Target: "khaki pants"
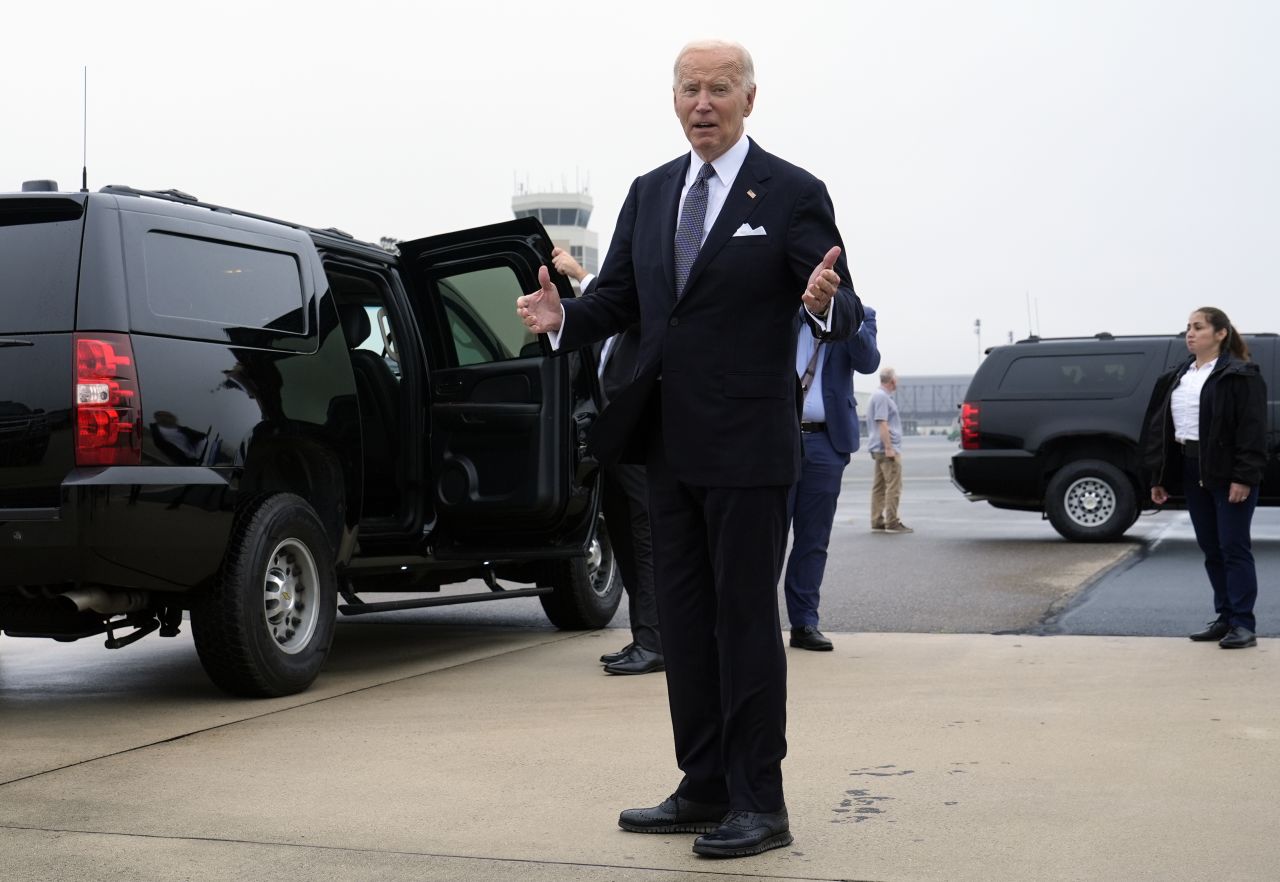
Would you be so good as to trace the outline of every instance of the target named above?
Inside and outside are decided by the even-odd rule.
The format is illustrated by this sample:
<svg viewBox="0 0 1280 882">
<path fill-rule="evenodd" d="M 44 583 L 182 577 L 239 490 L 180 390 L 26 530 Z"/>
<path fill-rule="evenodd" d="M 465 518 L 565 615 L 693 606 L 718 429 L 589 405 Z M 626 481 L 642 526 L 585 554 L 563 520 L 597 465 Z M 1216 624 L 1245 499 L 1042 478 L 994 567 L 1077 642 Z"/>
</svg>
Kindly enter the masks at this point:
<svg viewBox="0 0 1280 882">
<path fill-rule="evenodd" d="M 874 474 L 871 495 L 871 523 L 873 527 L 897 526 L 900 522 L 898 511 L 902 484 L 901 451 L 898 451 L 897 456 L 891 459 L 881 452 L 872 453 L 874 464 Z"/>
</svg>

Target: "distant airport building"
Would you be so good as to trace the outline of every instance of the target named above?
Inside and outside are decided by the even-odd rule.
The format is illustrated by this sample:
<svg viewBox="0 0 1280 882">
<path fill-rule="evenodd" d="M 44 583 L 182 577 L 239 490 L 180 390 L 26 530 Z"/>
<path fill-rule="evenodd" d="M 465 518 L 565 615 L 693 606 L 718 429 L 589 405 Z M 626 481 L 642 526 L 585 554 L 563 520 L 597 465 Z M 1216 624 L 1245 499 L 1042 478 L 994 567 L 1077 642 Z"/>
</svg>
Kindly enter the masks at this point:
<svg viewBox="0 0 1280 882">
<path fill-rule="evenodd" d="M 895 397 L 903 422 L 904 432 L 908 434 L 927 434 L 931 430 L 946 430 L 957 420 L 960 408 L 971 379 L 971 375 L 910 375 L 900 371 Z"/>
<path fill-rule="evenodd" d="M 594 231 L 587 229 L 594 204 L 588 192 L 528 192 L 522 186 L 511 201 L 515 218 L 534 217 L 540 220 L 555 245 L 565 249 L 590 273 L 597 273 L 599 266 L 598 236 Z"/>
</svg>

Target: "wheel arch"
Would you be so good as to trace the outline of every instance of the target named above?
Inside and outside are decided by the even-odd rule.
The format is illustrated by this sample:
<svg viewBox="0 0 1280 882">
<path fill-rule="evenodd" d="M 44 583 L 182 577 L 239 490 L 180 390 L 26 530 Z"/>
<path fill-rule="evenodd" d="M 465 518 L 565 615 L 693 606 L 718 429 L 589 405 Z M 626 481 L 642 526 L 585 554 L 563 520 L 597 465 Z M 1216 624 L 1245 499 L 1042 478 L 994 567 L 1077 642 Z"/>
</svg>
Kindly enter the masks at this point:
<svg viewBox="0 0 1280 882">
<path fill-rule="evenodd" d="M 1141 497 L 1139 458 L 1136 445 L 1129 439 L 1113 435 L 1060 435 L 1046 441 L 1040 450 L 1044 467 L 1040 482 L 1039 492 L 1043 505 L 1047 504 L 1047 489 L 1057 472 L 1067 465 L 1077 461 L 1094 459 L 1106 462 L 1116 467 L 1128 478 L 1136 494 Z"/>
<path fill-rule="evenodd" d="M 352 517 L 355 513 L 349 503 L 352 493 L 353 476 L 343 466 L 343 459 L 335 449 L 319 439 L 305 435 L 282 434 L 256 439 L 250 448 L 238 487 L 238 506 L 267 494 L 283 492 L 293 493 L 308 501 L 320 519 L 328 539 L 336 553 L 349 545 L 345 540 L 355 527 Z"/>
</svg>

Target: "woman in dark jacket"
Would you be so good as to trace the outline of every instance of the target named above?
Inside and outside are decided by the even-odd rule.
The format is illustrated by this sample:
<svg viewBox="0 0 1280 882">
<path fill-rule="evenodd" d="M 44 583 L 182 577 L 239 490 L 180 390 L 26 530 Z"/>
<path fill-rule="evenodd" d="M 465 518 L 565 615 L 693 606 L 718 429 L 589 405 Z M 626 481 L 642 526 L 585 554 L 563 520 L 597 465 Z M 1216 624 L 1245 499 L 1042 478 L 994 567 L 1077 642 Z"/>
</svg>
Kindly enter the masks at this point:
<svg viewBox="0 0 1280 882">
<path fill-rule="evenodd" d="M 1221 648 L 1232 649 L 1256 646 L 1254 608 L 1257 592 L 1257 580 L 1249 529 L 1265 464 L 1266 387 L 1257 365 L 1250 361 L 1247 345 L 1221 310 L 1207 306 L 1190 314 L 1185 340 L 1191 356 L 1186 363 L 1161 377 L 1153 392 L 1145 422 L 1144 461 L 1151 479 L 1151 500 L 1159 506 L 1179 491 L 1184 496 L 1213 590 L 1217 618 L 1189 638 L 1195 641 L 1218 641 Z"/>
</svg>

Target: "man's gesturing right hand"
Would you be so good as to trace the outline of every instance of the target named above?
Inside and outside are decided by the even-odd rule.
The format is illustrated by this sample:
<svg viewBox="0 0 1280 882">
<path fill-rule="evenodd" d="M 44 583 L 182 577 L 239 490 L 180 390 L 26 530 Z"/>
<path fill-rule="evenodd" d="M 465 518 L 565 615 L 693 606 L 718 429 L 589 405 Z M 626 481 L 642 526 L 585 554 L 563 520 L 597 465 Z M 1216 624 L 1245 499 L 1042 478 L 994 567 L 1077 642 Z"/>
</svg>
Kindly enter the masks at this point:
<svg viewBox="0 0 1280 882">
<path fill-rule="evenodd" d="M 518 297 L 516 301 L 516 312 L 525 326 L 535 333 L 541 334 L 560 330 L 563 318 L 563 313 L 558 292 L 550 280 L 548 271 L 545 265 L 539 267 L 538 275 L 540 290 Z"/>
</svg>

